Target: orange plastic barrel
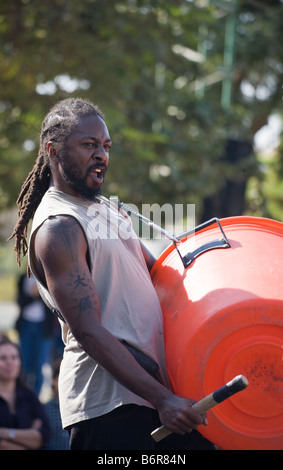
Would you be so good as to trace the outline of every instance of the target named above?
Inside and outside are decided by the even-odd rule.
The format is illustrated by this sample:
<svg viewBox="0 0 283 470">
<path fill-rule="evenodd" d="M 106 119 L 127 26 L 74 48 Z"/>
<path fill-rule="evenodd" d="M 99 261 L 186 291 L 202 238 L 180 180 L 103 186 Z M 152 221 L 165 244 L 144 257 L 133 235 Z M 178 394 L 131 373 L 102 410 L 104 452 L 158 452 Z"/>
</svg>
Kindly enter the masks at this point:
<svg viewBox="0 0 283 470">
<path fill-rule="evenodd" d="M 218 226 L 215 222 L 192 236 L 184 238 L 178 246 L 170 245 L 157 260 L 151 271 L 152 280 L 161 303 L 164 319 L 165 348 L 168 373 L 174 392 L 197 401 L 222 386 L 237 375 L 243 374 L 249 381 L 248 388 L 231 397 L 208 412 L 209 426 L 199 426 L 199 431 L 208 439 L 225 450 L 283 450 L 283 224 L 273 220 L 249 217 L 232 217 L 219 221 L 229 243 L 227 248 L 213 249 L 213 241 L 223 238 Z M 201 252 L 186 268 L 182 260 L 195 250 Z M 212 248 L 203 253 L 198 247 L 208 245 L 212 242 Z"/>
</svg>

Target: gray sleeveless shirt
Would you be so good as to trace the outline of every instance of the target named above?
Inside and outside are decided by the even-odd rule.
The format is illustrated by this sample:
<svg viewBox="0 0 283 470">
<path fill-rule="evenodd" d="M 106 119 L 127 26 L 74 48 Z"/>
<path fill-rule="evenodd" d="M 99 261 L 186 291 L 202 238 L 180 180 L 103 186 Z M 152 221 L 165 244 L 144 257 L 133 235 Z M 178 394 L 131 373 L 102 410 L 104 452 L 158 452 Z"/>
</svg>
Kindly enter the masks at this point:
<svg viewBox="0 0 283 470">
<path fill-rule="evenodd" d="M 59 215 L 69 215 L 77 220 L 85 234 L 88 246 L 91 265 L 90 269 L 94 284 L 99 296 L 101 312 L 101 324 L 117 338 L 126 341 L 152 357 L 159 365 L 164 385 L 169 386 L 165 363 L 162 314 L 160 304 L 149 274 L 138 240 L 127 215 L 119 210 L 105 198 L 101 198 L 100 202 L 85 201 L 62 192 L 51 187 L 45 194 L 34 216 L 29 245 L 29 260 L 31 269 L 35 277 L 33 243 L 36 232 L 48 217 Z M 67 324 L 60 321 L 65 348 L 59 378 L 59 393 L 62 422 L 64 428 L 74 423 L 102 415 L 121 405 L 131 403 L 152 407 L 150 403 L 128 390 L 115 380 L 105 369 L 81 349 Z M 53 300 L 45 287 L 37 280 L 42 296 L 56 308 Z"/>
</svg>

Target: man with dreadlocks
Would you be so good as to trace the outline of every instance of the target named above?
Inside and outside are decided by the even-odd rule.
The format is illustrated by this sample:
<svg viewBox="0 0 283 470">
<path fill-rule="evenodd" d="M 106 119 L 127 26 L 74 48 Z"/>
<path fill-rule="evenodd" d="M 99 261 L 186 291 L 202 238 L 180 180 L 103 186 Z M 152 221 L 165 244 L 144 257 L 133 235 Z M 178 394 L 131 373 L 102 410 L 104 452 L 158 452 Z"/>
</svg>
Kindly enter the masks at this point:
<svg viewBox="0 0 283 470">
<path fill-rule="evenodd" d="M 77 98 L 62 100 L 52 108 L 42 124 L 39 154 L 34 167 L 23 185 L 18 200 L 19 218 L 12 235 L 16 241 L 15 249 L 18 260 L 29 251 L 29 268 L 36 278 L 43 298 L 59 314 L 65 348 L 64 357 L 61 365 L 59 385 L 60 405 L 63 427 L 70 430 L 70 449 L 154 449 L 155 444 L 149 433 L 161 423 L 176 433 L 165 439 L 168 448 L 211 448 L 196 430 L 198 425 L 207 423 L 206 418 L 192 408 L 194 401 L 177 396 L 170 390 L 165 365 L 162 317 L 160 305 L 148 272 L 155 260 L 137 238 L 132 230 L 127 215 L 113 208 L 110 202 L 99 193 L 108 166 L 111 141 L 102 113 L 90 102 Z M 158 369 L 158 379 L 138 362 L 125 344 L 129 344 L 146 354 Z M 33 219 L 29 243 L 29 248 L 26 240 L 28 224 Z M 183 440 L 182 444 L 173 443 L 174 436 Z"/>
</svg>

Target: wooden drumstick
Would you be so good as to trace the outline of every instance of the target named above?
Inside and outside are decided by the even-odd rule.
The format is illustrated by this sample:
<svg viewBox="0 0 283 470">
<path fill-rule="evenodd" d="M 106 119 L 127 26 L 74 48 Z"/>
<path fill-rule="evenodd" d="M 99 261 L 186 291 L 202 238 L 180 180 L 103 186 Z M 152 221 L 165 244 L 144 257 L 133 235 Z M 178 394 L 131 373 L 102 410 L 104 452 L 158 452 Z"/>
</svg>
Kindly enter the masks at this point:
<svg viewBox="0 0 283 470">
<path fill-rule="evenodd" d="M 248 385 L 248 380 L 243 375 L 239 375 L 235 377 L 225 385 L 214 392 L 205 397 L 201 400 L 193 405 L 192 408 L 201 414 L 203 414 L 207 411 L 236 393 L 240 391 L 245 389 Z M 166 437 L 173 432 L 164 426 L 161 426 L 152 432 L 151 435 L 155 441 L 158 442 Z"/>
</svg>

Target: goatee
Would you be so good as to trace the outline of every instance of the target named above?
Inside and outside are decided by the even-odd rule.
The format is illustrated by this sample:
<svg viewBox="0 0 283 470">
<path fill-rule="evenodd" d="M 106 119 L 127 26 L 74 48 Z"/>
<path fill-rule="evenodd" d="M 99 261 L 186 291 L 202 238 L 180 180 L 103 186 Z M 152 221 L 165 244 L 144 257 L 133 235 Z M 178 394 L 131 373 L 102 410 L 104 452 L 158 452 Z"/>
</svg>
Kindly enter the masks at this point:
<svg viewBox="0 0 283 470">
<path fill-rule="evenodd" d="M 100 194 L 101 196 L 101 191 L 100 186 L 96 188 L 92 188 L 87 185 L 86 181 L 86 177 L 80 177 L 76 176 L 75 172 L 65 159 L 62 163 L 61 162 L 63 171 L 62 174 L 64 181 L 68 184 L 70 188 L 76 192 L 81 195 L 81 197 L 88 200 L 95 201 Z"/>
</svg>

